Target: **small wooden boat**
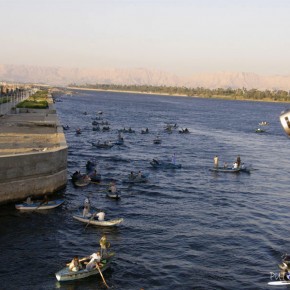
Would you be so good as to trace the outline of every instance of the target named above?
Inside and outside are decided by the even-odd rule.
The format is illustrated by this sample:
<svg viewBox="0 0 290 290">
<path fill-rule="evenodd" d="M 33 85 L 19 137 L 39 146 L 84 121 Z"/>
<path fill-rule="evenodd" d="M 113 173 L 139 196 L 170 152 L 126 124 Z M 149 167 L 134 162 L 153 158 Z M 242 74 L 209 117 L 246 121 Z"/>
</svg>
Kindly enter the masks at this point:
<svg viewBox="0 0 290 290">
<path fill-rule="evenodd" d="M 158 135 L 153 141 L 154 144 L 161 144 L 162 141 Z"/>
<path fill-rule="evenodd" d="M 90 173 L 89 176 L 91 180 L 92 183 L 100 183 L 102 178 L 101 174 L 96 173 L 92 172 L 94 173 Z"/>
<path fill-rule="evenodd" d="M 149 134 L 149 130 L 147 127 L 146 129 L 142 129 L 141 132 L 141 134 Z"/>
<path fill-rule="evenodd" d="M 258 128 L 254 131 L 257 133 L 264 133 L 267 131 L 260 128 Z"/>
<path fill-rule="evenodd" d="M 119 139 L 115 142 L 116 143 L 114 144 L 119 146 L 124 144 L 124 139 L 122 138 L 123 139 Z"/>
<path fill-rule="evenodd" d="M 185 129 L 181 129 L 180 128 L 179 133 L 184 134 L 189 134 L 190 133 L 188 129 L 186 127 Z"/>
<path fill-rule="evenodd" d="M 107 142 L 103 143 L 92 143 L 92 146 L 94 146 L 100 149 L 108 149 L 112 148 L 115 144 L 114 144 L 110 142 L 105 143 Z"/>
<path fill-rule="evenodd" d="M 132 176 L 129 174 L 127 179 L 123 180 L 123 183 L 146 183 L 148 180 L 148 176 L 146 175 L 141 175 L 141 177 L 137 175 Z"/>
<path fill-rule="evenodd" d="M 241 170 L 241 168 L 230 168 L 218 167 L 214 167 L 209 169 L 211 171 L 217 172 L 232 173 L 239 173 Z"/>
<path fill-rule="evenodd" d="M 70 270 L 68 265 L 67 266 L 56 273 L 55 272 L 56 279 L 61 282 L 62 281 L 70 281 L 82 279 L 93 275 L 96 275 L 100 274 L 99 270 L 96 268 L 89 270 L 86 269 L 85 266 L 80 270 L 75 272 Z M 110 267 L 110 264 L 112 259 L 114 255 L 114 253 L 108 253 L 108 255 L 102 257 L 101 261 L 99 265 L 99 268 L 102 273 Z M 82 260 L 86 259 L 87 258 L 83 258 Z"/>
<path fill-rule="evenodd" d="M 29 211 L 44 210 L 52 209 L 57 207 L 64 203 L 64 200 L 60 199 L 59 200 L 55 200 L 49 201 L 46 203 L 42 201 L 33 202 L 30 204 L 23 202 L 25 203 L 20 204 L 16 204 L 15 207 L 16 209 L 21 210 Z"/>
<path fill-rule="evenodd" d="M 99 220 L 90 218 L 84 217 L 80 215 L 73 215 L 73 218 L 77 220 L 86 224 L 89 224 L 97 226 L 114 226 L 118 225 L 123 222 L 123 218 L 119 218 L 110 220 L 100 221 Z"/>
<path fill-rule="evenodd" d="M 110 129 L 110 127 L 108 126 L 103 126 L 102 130 L 103 132 L 111 130 Z"/>
<path fill-rule="evenodd" d="M 181 164 L 175 164 L 171 162 L 161 161 L 153 159 L 150 163 L 153 168 L 157 168 L 170 169 L 180 169 L 182 167 Z"/>
<path fill-rule="evenodd" d="M 119 129 L 118 132 L 123 133 L 135 133 L 135 130 L 132 130 L 130 127 L 129 129 L 123 128 L 124 129 Z"/>
<path fill-rule="evenodd" d="M 116 199 L 120 199 L 121 197 L 121 192 L 119 191 L 115 192 L 117 193 L 113 193 L 109 191 L 108 191 L 106 195 L 108 198 Z"/>
<path fill-rule="evenodd" d="M 98 126 L 94 126 L 92 130 L 95 131 L 100 131 L 100 127 L 97 125 Z"/>
</svg>

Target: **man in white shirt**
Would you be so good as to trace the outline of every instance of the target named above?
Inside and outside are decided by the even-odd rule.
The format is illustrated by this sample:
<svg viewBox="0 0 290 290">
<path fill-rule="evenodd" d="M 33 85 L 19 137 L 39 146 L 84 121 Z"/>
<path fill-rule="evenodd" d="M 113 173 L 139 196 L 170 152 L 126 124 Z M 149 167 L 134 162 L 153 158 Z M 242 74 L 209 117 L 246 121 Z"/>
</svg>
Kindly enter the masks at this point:
<svg viewBox="0 0 290 290">
<path fill-rule="evenodd" d="M 104 221 L 105 215 L 106 214 L 102 211 L 96 214 L 96 216 L 97 216 L 99 221 Z"/>
<path fill-rule="evenodd" d="M 91 260 L 89 262 L 86 266 L 86 270 L 88 270 L 88 271 L 93 269 L 96 265 L 96 264 L 100 263 L 101 259 L 101 257 L 100 252 L 96 252 L 98 253 L 92 253 L 94 254 L 90 255 Z"/>
</svg>

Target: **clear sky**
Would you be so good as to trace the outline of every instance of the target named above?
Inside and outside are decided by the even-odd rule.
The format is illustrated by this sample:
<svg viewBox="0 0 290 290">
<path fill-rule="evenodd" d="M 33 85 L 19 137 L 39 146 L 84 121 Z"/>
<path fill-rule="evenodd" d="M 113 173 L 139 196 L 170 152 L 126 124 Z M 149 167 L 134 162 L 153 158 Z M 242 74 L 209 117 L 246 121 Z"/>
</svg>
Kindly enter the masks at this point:
<svg viewBox="0 0 290 290">
<path fill-rule="evenodd" d="M 43 66 L 56 66 L 90 68 L 133 68 L 140 67 L 162 70 L 182 76 L 200 72 L 230 71 L 290 75 L 290 0 L 96 0 L 0 0 L 0 64 L 19 64 Z"/>
</svg>

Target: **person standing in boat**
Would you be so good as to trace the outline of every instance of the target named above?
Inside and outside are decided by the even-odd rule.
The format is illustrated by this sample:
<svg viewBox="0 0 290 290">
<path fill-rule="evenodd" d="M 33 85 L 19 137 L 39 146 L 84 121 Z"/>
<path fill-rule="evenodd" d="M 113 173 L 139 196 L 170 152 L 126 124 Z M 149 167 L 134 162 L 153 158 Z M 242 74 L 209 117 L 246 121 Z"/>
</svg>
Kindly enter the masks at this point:
<svg viewBox="0 0 290 290">
<path fill-rule="evenodd" d="M 241 159 L 239 155 L 238 154 L 236 162 L 237 164 L 238 169 L 239 168 L 241 164 Z"/>
<path fill-rule="evenodd" d="M 174 164 L 175 166 L 176 162 L 176 155 L 175 152 L 172 156 L 172 164 Z"/>
<path fill-rule="evenodd" d="M 83 217 L 89 217 L 91 216 L 90 211 L 90 202 L 89 198 L 85 198 L 84 202 Z"/>
<path fill-rule="evenodd" d="M 104 254 L 108 255 L 107 254 L 107 248 L 108 248 L 110 244 L 107 240 L 107 238 L 105 234 L 101 237 L 101 238 L 99 242 L 101 249 L 101 256 L 103 257 Z"/>
<path fill-rule="evenodd" d="M 132 170 L 129 177 L 131 180 L 135 179 L 136 176 L 134 174 Z"/>
<path fill-rule="evenodd" d="M 109 188 L 109 190 L 110 192 L 115 194 L 117 191 L 116 185 L 115 182 L 112 182 Z"/>
<path fill-rule="evenodd" d="M 218 165 L 219 159 L 217 155 L 214 157 L 214 167 L 217 168 L 218 168 Z"/>
</svg>

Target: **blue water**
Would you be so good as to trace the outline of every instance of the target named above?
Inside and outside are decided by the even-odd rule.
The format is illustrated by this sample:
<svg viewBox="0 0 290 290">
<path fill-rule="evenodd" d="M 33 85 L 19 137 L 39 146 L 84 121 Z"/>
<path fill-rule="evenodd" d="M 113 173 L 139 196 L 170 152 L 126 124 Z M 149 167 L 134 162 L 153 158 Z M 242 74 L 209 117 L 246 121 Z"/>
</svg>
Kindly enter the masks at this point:
<svg viewBox="0 0 290 290">
<path fill-rule="evenodd" d="M 102 234 L 106 233 L 116 254 L 111 269 L 103 273 L 107 283 L 113 289 L 258 289 L 267 289 L 271 271 L 276 272 L 282 253 L 289 252 L 290 238 L 288 227 L 290 200 L 289 167 L 289 142 L 279 122 L 279 114 L 288 105 L 272 103 L 247 102 L 135 94 L 79 91 L 70 96 L 61 96 L 62 102 L 55 103 L 61 124 L 71 126 L 65 133 L 69 148 L 68 163 L 68 178 L 76 169 L 85 172 L 85 165 L 88 160 L 96 160 L 105 183 L 115 179 L 117 186 L 122 192 L 122 198 L 118 201 L 108 199 L 102 191 L 104 187 L 94 184 L 76 189 L 69 179 L 66 189 L 59 194 L 67 200 L 62 207 L 42 213 L 21 213 L 16 211 L 13 205 L 1 207 L 0 216 L 0 232 L 1 256 L 0 273 L 1 289 L 106 289 L 100 277 L 95 276 L 75 282 L 57 283 L 54 273 L 61 269 L 74 255 L 85 256 L 98 250 L 98 242 Z M 105 210 L 107 218 L 124 217 L 124 223 L 115 228 L 100 228 L 81 224 L 72 219 L 72 215 L 88 195 L 96 208 Z M 254 169 L 251 174 L 210 173 L 214 155 L 219 155 L 220 163 L 227 162 L 231 164 L 239 154 L 243 162 L 251 165 Z M 97 149 L 90 144 L 97 141 L 116 140 L 117 130 L 124 127 L 136 130 L 135 134 L 124 134 L 125 145 L 106 150 Z M 170 170 L 152 169 L 149 163 L 152 158 L 169 159 L 176 152 L 176 162 L 182 164 L 182 169 Z M 147 184 L 131 185 L 122 182 L 130 172 L 140 170 L 150 175 Z M 92 122 L 98 111 L 104 111 L 103 117 L 110 122 L 111 131 L 107 132 L 92 131 Z M 177 129 L 170 135 L 163 130 L 166 123 L 175 123 L 190 130 L 190 134 L 179 134 Z M 254 131 L 262 120 L 270 123 L 265 134 L 258 134 Z M 159 133 L 163 142 L 159 146 L 152 142 Z M 147 126 L 151 134 L 139 134 Z M 82 135 L 74 135 L 77 127 L 82 129 Z"/>
</svg>

